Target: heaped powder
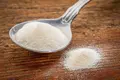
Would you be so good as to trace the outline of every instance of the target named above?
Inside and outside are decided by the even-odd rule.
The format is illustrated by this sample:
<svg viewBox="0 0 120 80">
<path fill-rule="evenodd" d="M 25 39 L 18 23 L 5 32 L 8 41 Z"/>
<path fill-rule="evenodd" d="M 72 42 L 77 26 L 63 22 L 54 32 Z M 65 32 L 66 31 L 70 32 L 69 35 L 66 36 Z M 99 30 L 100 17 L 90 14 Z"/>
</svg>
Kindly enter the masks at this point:
<svg viewBox="0 0 120 80">
<path fill-rule="evenodd" d="M 15 34 L 15 38 L 21 45 L 30 49 L 41 51 L 50 51 L 60 49 L 64 47 L 68 44 L 68 40 L 66 36 L 62 33 L 62 31 L 55 27 L 49 24 L 40 22 L 31 22 L 26 24 Z"/>
<path fill-rule="evenodd" d="M 74 49 L 69 51 L 65 54 L 64 63 L 65 68 L 69 69 L 70 70 L 74 70 L 86 68 L 90 68 L 98 62 L 100 58 L 100 56 L 98 52 L 92 49 L 86 48 L 76 48 L 78 49 Z"/>
</svg>

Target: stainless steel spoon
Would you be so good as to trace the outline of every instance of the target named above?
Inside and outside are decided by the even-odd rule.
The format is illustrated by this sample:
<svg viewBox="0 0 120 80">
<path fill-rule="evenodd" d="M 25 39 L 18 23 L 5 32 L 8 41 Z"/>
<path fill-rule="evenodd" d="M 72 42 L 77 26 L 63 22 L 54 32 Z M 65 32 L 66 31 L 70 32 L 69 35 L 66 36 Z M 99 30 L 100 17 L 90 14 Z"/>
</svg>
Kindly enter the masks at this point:
<svg viewBox="0 0 120 80">
<path fill-rule="evenodd" d="M 60 51 L 61 50 L 68 46 L 72 38 L 71 28 L 71 24 L 74 18 L 75 18 L 79 11 L 84 5 L 90 1 L 91 0 L 79 0 L 79 1 L 74 4 L 74 5 L 69 8 L 68 9 L 65 13 L 66 14 L 62 14 L 64 15 L 60 17 L 55 19 L 41 19 L 29 21 L 23 22 L 19 24 L 17 24 L 10 29 L 9 34 L 9 35 L 13 42 L 21 47 L 22 47 L 31 51 L 42 53 L 47 53 Z M 69 40 L 68 44 L 62 48 L 58 50 L 49 51 L 45 51 L 37 50 L 39 51 L 32 49 L 30 49 L 26 47 L 21 45 L 21 44 L 16 41 L 14 37 L 18 30 L 22 28 L 23 26 L 24 25 L 29 22 L 33 22 L 32 21 L 42 22 L 47 23 L 53 26 L 58 28 L 66 35 Z M 58 37 L 59 39 L 59 34 Z"/>
</svg>

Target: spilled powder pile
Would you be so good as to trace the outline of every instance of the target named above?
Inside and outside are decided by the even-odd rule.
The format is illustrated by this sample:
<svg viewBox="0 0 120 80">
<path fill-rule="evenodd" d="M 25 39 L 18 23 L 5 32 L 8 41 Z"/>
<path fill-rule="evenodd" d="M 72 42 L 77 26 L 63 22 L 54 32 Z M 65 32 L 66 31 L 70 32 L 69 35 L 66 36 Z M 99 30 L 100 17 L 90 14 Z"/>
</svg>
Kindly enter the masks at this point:
<svg viewBox="0 0 120 80">
<path fill-rule="evenodd" d="M 57 28 L 56 28 L 53 26 L 49 24 L 40 22 L 31 22 L 26 24 L 15 34 L 15 38 L 17 41 L 18 42 L 23 46 L 33 50 L 44 51 L 50 51 L 60 49 L 64 47 L 68 44 L 68 40 L 66 36 Z"/>
<path fill-rule="evenodd" d="M 70 51 L 69 51 L 65 54 L 64 65 L 67 69 L 72 70 L 74 70 L 86 68 L 90 68 L 94 65 L 99 61 L 100 57 L 99 53 L 96 53 L 98 52 L 92 49 L 86 48 L 78 48 Z"/>
</svg>

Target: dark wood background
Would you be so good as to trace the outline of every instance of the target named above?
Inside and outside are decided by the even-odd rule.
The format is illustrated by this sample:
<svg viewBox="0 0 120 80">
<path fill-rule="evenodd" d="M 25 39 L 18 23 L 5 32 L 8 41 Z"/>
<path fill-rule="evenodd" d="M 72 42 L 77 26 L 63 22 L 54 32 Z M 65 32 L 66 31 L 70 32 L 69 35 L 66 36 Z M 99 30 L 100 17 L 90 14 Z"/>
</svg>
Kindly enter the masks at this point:
<svg viewBox="0 0 120 80">
<path fill-rule="evenodd" d="M 120 0 L 93 0 L 83 8 L 72 24 L 72 28 L 73 38 L 71 43 L 67 48 L 62 51 L 55 53 L 44 54 L 31 52 L 21 48 L 14 44 L 10 39 L 8 33 L 10 28 L 16 24 L 24 21 L 43 18 L 56 18 L 62 15 L 66 10 L 69 7 L 74 3 L 77 1 L 73 0 L 0 0 L 0 80 L 120 80 Z M 97 49 L 98 51 L 101 55 L 101 61 L 99 62 L 97 67 L 92 69 L 86 69 L 74 71 L 69 71 L 65 69 L 62 65 L 62 62 L 61 57 L 64 53 L 66 51 L 71 48 L 75 47 L 79 47 L 89 47 Z"/>
</svg>

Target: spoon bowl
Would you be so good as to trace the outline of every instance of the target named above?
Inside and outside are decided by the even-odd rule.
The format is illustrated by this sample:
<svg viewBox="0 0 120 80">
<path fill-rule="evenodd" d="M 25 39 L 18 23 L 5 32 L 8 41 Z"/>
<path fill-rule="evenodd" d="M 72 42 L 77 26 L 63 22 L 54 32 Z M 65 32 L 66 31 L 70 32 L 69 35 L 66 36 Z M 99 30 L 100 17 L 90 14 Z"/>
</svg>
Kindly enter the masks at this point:
<svg viewBox="0 0 120 80">
<path fill-rule="evenodd" d="M 17 24 L 10 29 L 9 34 L 10 37 L 13 42 L 19 46 L 26 49 L 34 52 L 43 53 L 47 53 L 56 52 L 61 50 L 65 48 L 69 45 L 72 38 L 71 27 L 70 29 L 70 24 L 67 23 L 65 24 L 60 23 L 59 21 L 61 21 L 59 17 L 58 19 L 42 19 L 29 21 L 23 22 L 19 24 Z M 35 22 L 33 21 L 37 22 L 35 21 L 40 22 L 47 23 L 61 30 L 67 38 L 69 42 L 67 43 L 69 44 L 65 44 L 67 45 L 58 50 L 50 51 L 44 51 L 31 49 L 26 47 L 22 45 L 18 42 L 17 41 L 15 38 L 15 35 L 19 30 L 20 29 L 26 24 L 30 22 Z"/>
</svg>

